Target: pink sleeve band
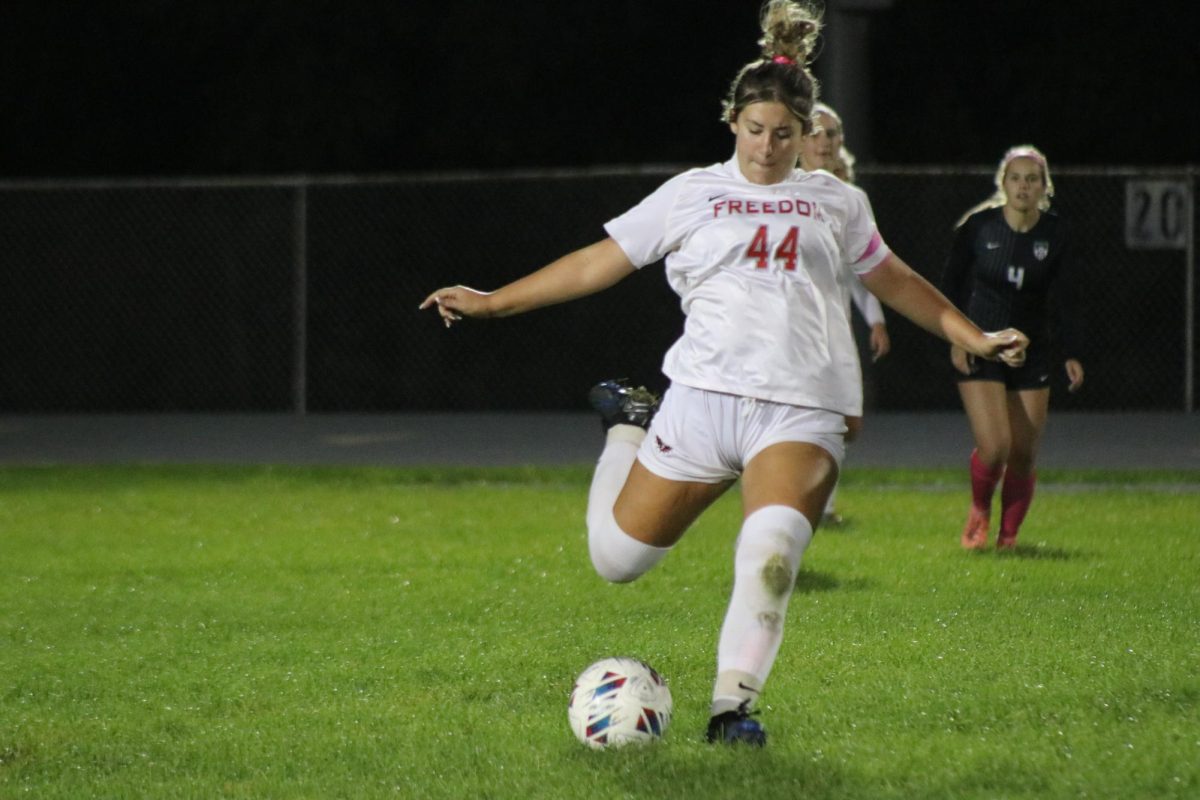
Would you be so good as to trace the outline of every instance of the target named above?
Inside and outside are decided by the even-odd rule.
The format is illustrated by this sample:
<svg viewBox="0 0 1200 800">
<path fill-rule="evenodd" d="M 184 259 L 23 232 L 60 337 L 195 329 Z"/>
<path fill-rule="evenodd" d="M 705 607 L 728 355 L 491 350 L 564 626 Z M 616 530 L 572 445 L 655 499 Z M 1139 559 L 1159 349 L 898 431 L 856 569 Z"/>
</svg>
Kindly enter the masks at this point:
<svg viewBox="0 0 1200 800">
<path fill-rule="evenodd" d="M 867 259 L 877 251 L 883 244 L 881 235 L 876 229 L 866 249 L 863 253 L 854 263 L 860 263 Z"/>
</svg>

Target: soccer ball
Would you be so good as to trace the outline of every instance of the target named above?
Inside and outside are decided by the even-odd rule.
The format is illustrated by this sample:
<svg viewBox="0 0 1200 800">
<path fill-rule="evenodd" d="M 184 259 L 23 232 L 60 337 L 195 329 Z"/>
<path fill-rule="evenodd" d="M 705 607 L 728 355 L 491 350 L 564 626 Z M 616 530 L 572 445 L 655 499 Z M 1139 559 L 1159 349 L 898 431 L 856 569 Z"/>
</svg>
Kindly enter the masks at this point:
<svg viewBox="0 0 1200 800">
<path fill-rule="evenodd" d="M 586 668 L 578 677 L 572 690 L 568 707 L 568 718 L 571 729 L 581 742 L 593 748 L 617 747 L 632 743 L 642 744 L 658 740 L 663 736 L 670 722 L 673 706 L 670 690 L 662 678 L 651 666 L 640 660 L 627 657 L 613 657 L 600 660 Z"/>
</svg>

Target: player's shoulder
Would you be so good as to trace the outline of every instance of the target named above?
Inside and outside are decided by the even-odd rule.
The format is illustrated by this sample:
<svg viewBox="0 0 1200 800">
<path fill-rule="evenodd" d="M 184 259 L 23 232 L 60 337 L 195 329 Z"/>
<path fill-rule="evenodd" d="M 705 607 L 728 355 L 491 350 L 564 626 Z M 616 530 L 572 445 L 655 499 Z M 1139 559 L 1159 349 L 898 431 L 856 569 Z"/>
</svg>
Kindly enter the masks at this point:
<svg viewBox="0 0 1200 800">
<path fill-rule="evenodd" d="M 807 186 L 839 193 L 845 193 L 850 190 L 858 188 L 845 182 L 830 172 L 823 169 L 810 170 L 796 169 L 789 178 L 790 181 L 801 183 Z"/>
<path fill-rule="evenodd" d="M 843 183 L 847 188 L 849 192 L 855 195 L 867 199 L 867 192 L 857 185 L 852 183 L 844 182 Z"/>
<path fill-rule="evenodd" d="M 1069 235 L 1069 223 L 1053 208 L 1042 211 L 1037 224 L 1030 233 L 1040 237 L 1060 242 L 1064 241 Z"/>
<path fill-rule="evenodd" d="M 978 228 L 991 224 L 1004 224 L 1003 211 L 1003 205 L 992 205 L 973 212 L 967 216 L 964 225 L 968 225 L 974 228 Z"/>
<path fill-rule="evenodd" d="M 865 190 L 855 184 L 842 181 L 843 185 L 850 196 L 863 203 L 869 209 L 871 209 L 870 199 Z"/>
<path fill-rule="evenodd" d="M 649 205 L 661 208 L 676 208 L 696 203 L 698 198 L 702 200 L 706 192 L 712 194 L 712 187 L 720 181 L 722 176 L 719 170 L 714 169 L 718 164 L 705 167 L 693 167 L 674 174 L 664 180 L 649 194 L 645 196 L 641 205 Z"/>
<path fill-rule="evenodd" d="M 1004 220 L 1001 205 L 989 205 L 982 207 L 978 207 L 967 212 L 957 225 L 955 230 L 957 236 L 970 240 L 975 240 L 981 237 L 994 237 L 1000 234 L 1007 224 Z"/>
<path fill-rule="evenodd" d="M 791 176 L 790 180 L 802 187 L 805 194 L 817 200 L 828 210 L 840 209 L 845 214 L 857 207 L 865 207 L 870 214 L 871 206 L 866 192 L 853 184 L 844 181 L 826 170 L 819 169 L 810 171 L 798 170 Z"/>
<path fill-rule="evenodd" d="M 662 186 L 671 188 L 681 195 L 696 194 L 702 194 L 709 191 L 714 187 L 730 186 L 738 183 L 735 176 L 730 173 L 726 164 L 717 163 L 705 166 L 699 166 L 687 169 L 675 175 L 666 181 Z"/>
<path fill-rule="evenodd" d="M 1055 207 L 1042 211 L 1040 219 L 1048 226 L 1053 227 L 1063 227 L 1066 223 L 1064 219 Z"/>
</svg>

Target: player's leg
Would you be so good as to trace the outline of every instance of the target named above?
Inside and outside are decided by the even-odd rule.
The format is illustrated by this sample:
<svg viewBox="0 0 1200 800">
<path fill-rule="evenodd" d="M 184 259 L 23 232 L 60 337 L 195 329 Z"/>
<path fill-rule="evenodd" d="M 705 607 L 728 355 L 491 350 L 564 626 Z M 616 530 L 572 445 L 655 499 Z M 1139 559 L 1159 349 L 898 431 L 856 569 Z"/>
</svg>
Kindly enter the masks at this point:
<svg viewBox="0 0 1200 800">
<path fill-rule="evenodd" d="M 827 528 L 834 527 L 840 527 L 845 523 L 845 519 L 838 510 L 836 505 L 837 497 L 837 485 L 835 485 L 831 491 L 827 500 L 822 516 L 822 525 Z"/>
<path fill-rule="evenodd" d="M 614 504 L 631 471 L 639 447 L 646 434 L 645 430 L 635 425 L 619 424 L 610 428 L 606 434 L 605 446 L 596 464 L 591 483 L 586 514 L 590 556 L 597 573 L 607 580 L 615 582 L 631 581 L 650 569 L 666 555 L 668 548 L 654 546 L 638 540 L 621 530 L 613 516 Z"/>
<path fill-rule="evenodd" d="M 781 645 L 786 612 L 799 566 L 838 474 L 838 460 L 826 449 L 813 443 L 791 441 L 767 446 L 747 463 L 742 482 L 744 517 L 736 546 L 734 586 L 718 642 L 718 664 L 707 737 L 710 741 L 763 745 L 767 736 L 757 721 L 748 716 L 766 682 Z"/>
<path fill-rule="evenodd" d="M 842 526 L 845 522 L 845 517 L 838 511 L 836 500 L 838 487 L 836 483 L 829 494 L 822 517 L 821 523 L 825 528 Z M 843 440 L 847 446 L 856 440 L 861 432 L 864 419 L 860 416 L 845 416 L 847 431 Z"/>
<path fill-rule="evenodd" d="M 972 502 L 960 541 L 964 548 L 975 549 L 986 546 L 990 519 L 990 511 L 995 490 L 1004 472 L 1011 446 L 1012 436 L 1009 421 L 1005 384 L 997 380 L 960 380 L 957 386 L 976 445 L 970 457 L 970 473 L 972 492 Z"/>
<path fill-rule="evenodd" d="M 618 382 L 606 381 L 593 388 L 589 398 L 600 413 L 607 429 L 605 446 L 595 469 L 589 493 L 587 516 L 590 555 L 597 572 L 611 582 L 629 582 L 645 573 L 661 560 L 699 513 L 731 485 L 730 480 L 706 483 L 672 480 L 651 473 L 636 458 L 658 406 L 658 400 L 642 388 L 633 389 Z"/>
<path fill-rule="evenodd" d="M 1036 481 L 1036 460 L 1048 414 L 1049 388 L 1039 388 L 1008 392 L 1007 401 L 1012 441 L 1001 493 L 1001 521 L 997 547 L 1006 549 L 1015 547 L 1018 532 L 1032 502 Z"/>
<path fill-rule="evenodd" d="M 846 428 L 846 432 L 844 436 L 844 444 L 854 443 L 860 435 L 863 428 L 863 416 L 856 416 L 848 415 L 844 417 Z"/>
</svg>

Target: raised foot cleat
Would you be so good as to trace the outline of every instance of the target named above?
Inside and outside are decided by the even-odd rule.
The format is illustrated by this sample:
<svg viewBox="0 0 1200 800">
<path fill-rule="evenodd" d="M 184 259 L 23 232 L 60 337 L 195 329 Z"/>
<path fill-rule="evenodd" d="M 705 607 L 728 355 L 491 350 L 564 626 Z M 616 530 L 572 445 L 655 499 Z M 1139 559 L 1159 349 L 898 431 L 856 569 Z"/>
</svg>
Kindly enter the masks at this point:
<svg viewBox="0 0 1200 800">
<path fill-rule="evenodd" d="M 588 399 L 591 406 L 601 414 L 604 430 L 618 424 L 634 425 L 646 430 L 659 406 L 660 398 L 643 386 L 631 387 L 626 379 L 613 379 L 600 382 L 589 391 Z"/>
<path fill-rule="evenodd" d="M 987 543 L 989 524 L 989 517 L 985 514 L 972 506 L 961 536 L 961 546 L 965 549 L 980 549 L 986 547 Z"/>
<path fill-rule="evenodd" d="M 731 745 L 741 744 L 756 747 L 765 747 L 767 734 L 757 720 L 753 719 L 748 712 L 739 709 L 718 714 L 710 719 L 706 734 L 706 740 L 710 743 L 721 743 Z"/>
</svg>

